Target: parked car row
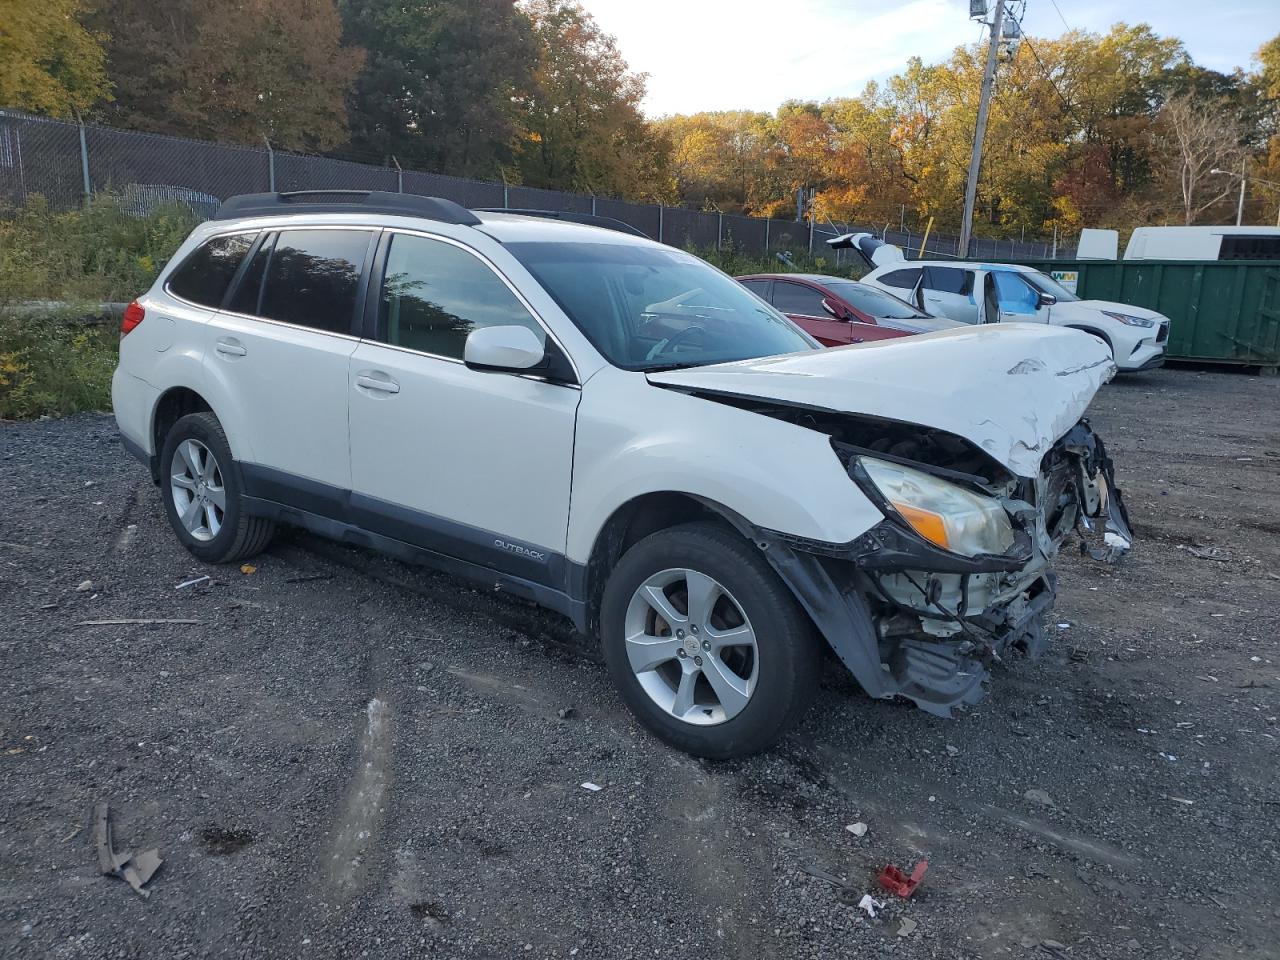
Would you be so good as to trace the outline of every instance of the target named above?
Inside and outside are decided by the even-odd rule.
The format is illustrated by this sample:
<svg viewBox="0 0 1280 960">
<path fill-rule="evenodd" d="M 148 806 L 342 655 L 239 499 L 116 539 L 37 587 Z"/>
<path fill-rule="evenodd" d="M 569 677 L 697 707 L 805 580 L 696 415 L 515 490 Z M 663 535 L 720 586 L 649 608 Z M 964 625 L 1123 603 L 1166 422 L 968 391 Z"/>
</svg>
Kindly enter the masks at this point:
<svg viewBox="0 0 1280 960">
<path fill-rule="evenodd" d="M 1118 370 L 1131 373 L 1163 365 L 1170 320 L 1156 311 L 1119 303 L 1080 299 L 1043 272 L 1025 265 L 939 261 L 907 261 L 899 248 L 882 242 L 869 233 L 843 235 L 828 242 L 836 249 L 853 249 L 871 269 L 860 282 L 905 300 L 922 312 L 967 324 L 986 324 L 1011 321 L 1043 323 L 1081 330 L 1099 338 L 1108 346 Z"/>
<path fill-rule="evenodd" d="M 349 191 L 233 197 L 190 235 L 150 289 L 124 310 L 112 403 L 125 447 L 148 466 L 178 541 L 203 562 L 235 562 L 264 549 L 281 523 L 431 565 L 558 611 L 599 642 L 622 699 L 642 723 L 668 743 L 706 757 L 740 756 L 773 744 L 801 715 L 816 685 L 824 642 L 872 697 L 903 697 L 943 717 L 985 695 L 990 667 L 1016 648 L 1034 654 L 1048 643 L 1042 622 L 1056 595 L 1051 560 L 1073 530 L 1103 536 L 1107 554 L 1124 552 L 1132 540 L 1110 457 L 1082 414 L 1115 367 L 1101 340 L 1050 326 L 979 327 L 940 319 L 869 287 L 813 277 L 749 277 L 760 297 L 691 254 L 603 225 L 466 209 L 444 199 Z M 823 350 L 819 344 L 863 341 L 893 331 L 882 343 Z"/>
</svg>

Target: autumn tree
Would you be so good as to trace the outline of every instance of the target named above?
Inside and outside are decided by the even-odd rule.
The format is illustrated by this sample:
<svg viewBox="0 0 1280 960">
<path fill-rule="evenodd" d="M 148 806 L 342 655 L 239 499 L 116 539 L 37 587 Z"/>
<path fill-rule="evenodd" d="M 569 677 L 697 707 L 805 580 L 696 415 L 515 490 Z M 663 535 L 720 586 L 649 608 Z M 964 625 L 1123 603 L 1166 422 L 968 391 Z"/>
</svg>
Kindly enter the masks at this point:
<svg viewBox="0 0 1280 960">
<path fill-rule="evenodd" d="M 110 36 L 107 46 L 109 76 L 116 82 L 116 100 L 105 117 L 136 129 L 245 143 L 260 143 L 264 136 L 279 148 L 323 150 L 347 140 L 345 95 L 363 63 L 363 50 L 342 44 L 341 25 L 333 0 L 170 0 L 162 5 L 145 0 L 104 0 L 94 13 L 94 25 Z"/>
<path fill-rule="evenodd" d="M 353 146 L 385 160 L 394 155 L 402 165 L 466 176 L 493 177 L 513 161 L 521 120 L 517 104 L 530 88 L 537 51 L 530 22 L 511 0 L 342 0 L 341 9 L 348 41 L 364 48 L 368 57 L 349 97 Z"/>
<path fill-rule="evenodd" d="M 1156 137 L 1164 174 L 1170 183 L 1176 184 L 1181 202 L 1181 211 L 1185 225 L 1194 224 L 1200 216 L 1233 192 L 1239 182 L 1212 171 L 1239 169 L 1244 154 L 1241 146 L 1242 128 L 1227 104 L 1183 95 L 1170 100 L 1163 106 L 1158 117 L 1160 130 Z"/>
<path fill-rule="evenodd" d="M 525 184 L 641 199 L 665 196 L 671 187 L 667 168 L 670 149 L 663 135 L 649 126 L 639 109 L 645 93 L 645 76 L 630 71 L 613 38 L 602 31 L 591 16 L 574 0 L 530 0 L 523 8 L 530 17 L 539 51 L 531 88 L 521 100 L 523 134 L 517 164 Z"/>
<path fill-rule="evenodd" d="M 0 105 L 58 116 L 68 116 L 85 111 L 108 95 L 110 87 L 106 73 L 102 37 L 81 24 L 86 9 L 82 0 L 0 0 Z"/>
</svg>

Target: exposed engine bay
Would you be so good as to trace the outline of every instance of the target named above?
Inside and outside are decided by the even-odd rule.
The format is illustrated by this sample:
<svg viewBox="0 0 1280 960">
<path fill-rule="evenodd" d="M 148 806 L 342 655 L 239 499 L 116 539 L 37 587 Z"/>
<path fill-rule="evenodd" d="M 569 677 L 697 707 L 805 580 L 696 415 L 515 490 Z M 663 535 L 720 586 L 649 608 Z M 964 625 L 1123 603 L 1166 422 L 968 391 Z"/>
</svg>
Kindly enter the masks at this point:
<svg viewBox="0 0 1280 960">
<path fill-rule="evenodd" d="M 741 397 L 707 397 L 825 433 L 849 476 L 884 511 L 885 520 L 848 544 L 815 543 L 762 529 L 757 536 L 771 562 L 807 608 L 835 651 L 872 696 L 906 696 L 930 712 L 948 717 L 957 706 L 982 699 L 992 666 L 1016 651 L 1035 658 L 1047 647 L 1044 619 L 1055 600 L 1056 580 L 1051 563 L 1073 532 L 1079 536 L 1080 550 L 1103 562 L 1115 562 L 1133 543 L 1127 515 L 1103 442 L 1082 418 L 1043 455 L 1036 477 L 1018 476 L 968 440 L 941 430 L 873 417 L 823 411 Z M 1001 550 L 962 552 L 933 536 L 888 495 L 872 472 L 884 473 L 887 465 L 912 478 L 924 473 L 970 493 L 989 514 L 1003 515 L 1008 524 Z"/>
</svg>

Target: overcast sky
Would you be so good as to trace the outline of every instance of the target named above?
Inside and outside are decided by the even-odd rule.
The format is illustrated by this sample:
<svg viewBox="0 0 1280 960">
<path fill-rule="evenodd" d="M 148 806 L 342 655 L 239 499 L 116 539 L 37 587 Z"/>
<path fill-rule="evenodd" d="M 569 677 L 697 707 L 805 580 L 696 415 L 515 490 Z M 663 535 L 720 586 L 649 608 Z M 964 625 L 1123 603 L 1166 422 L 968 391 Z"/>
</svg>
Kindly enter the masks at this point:
<svg viewBox="0 0 1280 960">
<path fill-rule="evenodd" d="M 788 98 L 819 100 L 858 93 L 869 79 L 880 79 L 899 71 L 912 54 L 932 63 L 946 58 L 954 47 L 978 39 L 979 25 L 968 20 L 968 0 L 621 0 L 581 0 L 605 30 L 614 35 L 631 68 L 649 73 L 645 110 L 650 116 L 732 108 L 771 110 Z M 1055 0 L 1029 0 L 1023 28 L 1033 36 L 1058 36 L 1069 26 L 1103 33 L 1115 20 L 1150 23 L 1159 35 L 1180 37 L 1197 64 L 1224 71 L 1247 66 L 1260 43 L 1280 32 L 1280 0 L 1172 0 L 1127 5 L 1097 0 Z"/>
</svg>

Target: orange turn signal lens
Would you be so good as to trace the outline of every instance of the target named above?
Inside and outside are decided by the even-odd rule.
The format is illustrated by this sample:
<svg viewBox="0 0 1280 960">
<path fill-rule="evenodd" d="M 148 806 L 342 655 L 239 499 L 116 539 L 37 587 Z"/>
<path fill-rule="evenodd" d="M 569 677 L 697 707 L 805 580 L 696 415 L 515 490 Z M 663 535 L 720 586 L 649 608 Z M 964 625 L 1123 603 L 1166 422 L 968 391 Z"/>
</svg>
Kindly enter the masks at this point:
<svg viewBox="0 0 1280 960">
<path fill-rule="evenodd" d="M 950 549 L 949 540 L 943 518 L 938 514 L 902 503 L 894 502 L 893 506 L 919 535 L 936 545 L 945 549 Z"/>
</svg>

